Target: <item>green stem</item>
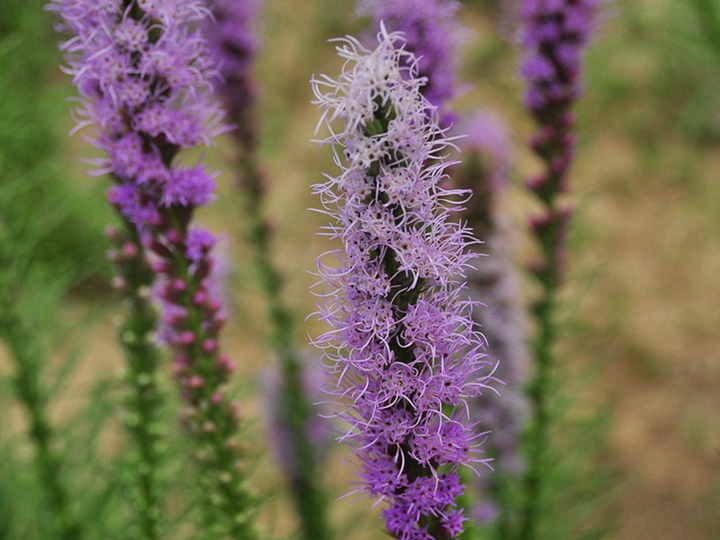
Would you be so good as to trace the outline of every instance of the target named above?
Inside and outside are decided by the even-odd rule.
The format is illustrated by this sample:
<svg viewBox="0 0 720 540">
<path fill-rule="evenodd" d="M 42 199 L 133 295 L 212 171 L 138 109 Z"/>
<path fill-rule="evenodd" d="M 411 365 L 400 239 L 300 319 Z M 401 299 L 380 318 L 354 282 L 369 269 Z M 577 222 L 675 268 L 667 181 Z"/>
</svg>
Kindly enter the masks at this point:
<svg viewBox="0 0 720 540">
<path fill-rule="evenodd" d="M 125 399 L 126 413 L 124 421 L 126 429 L 134 444 L 133 485 L 137 498 L 137 537 L 144 540 L 155 540 L 162 537 L 161 516 L 161 485 L 160 474 L 163 458 L 161 438 L 160 415 L 164 401 L 157 381 L 162 359 L 161 353 L 153 341 L 153 334 L 157 326 L 156 310 L 152 304 L 148 294 L 154 276 L 148 266 L 135 227 L 126 223 L 126 232 L 131 236 L 126 244 L 135 246 L 136 255 L 118 265 L 127 283 L 127 317 L 118 332 L 118 339 L 122 347 L 128 369 L 126 380 L 129 391 Z"/>
<path fill-rule="evenodd" d="M 255 263 L 267 304 L 270 324 L 269 344 L 279 357 L 283 389 L 281 393 L 284 399 L 283 409 L 286 413 L 293 447 L 297 462 L 289 480 L 295 505 L 300 521 L 302 538 L 306 540 L 329 540 L 332 536 L 327 513 L 327 498 L 317 480 L 315 451 L 307 436 L 312 410 L 303 390 L 303 369 L 293 339 L 293 318 L 282 298 L 282 279 L 271 258 L 271 232 L 262 215 L 259 202 L 260 174 L 250 155 L 246 154 L 242 162 L 243 179 L 250 189 L 244 190 L 248 220 L 248 237 L 255 250 Z"/>
<path fill-rule="evenodd" d="M 537 539 L 537 526 L 542 508 L 542 482 L 546 466 L 546 454 L 550 422 L 549 405 L 549 398 L 554 359 L 552 350 L 556 335 L 555 320 L 555 284 L 549 283 L 544 290 L 542 299 L 536 307 L 536 315 L 539 326 L 537 337 L 533 344 L 536 371 L 527 389 L 527 394 L 530 400 L 532 414 L 527 443 L 527 468 L 524 479 L 525 502 L 523 520 L 520 538 L 527 540 Z"/>
</svg>

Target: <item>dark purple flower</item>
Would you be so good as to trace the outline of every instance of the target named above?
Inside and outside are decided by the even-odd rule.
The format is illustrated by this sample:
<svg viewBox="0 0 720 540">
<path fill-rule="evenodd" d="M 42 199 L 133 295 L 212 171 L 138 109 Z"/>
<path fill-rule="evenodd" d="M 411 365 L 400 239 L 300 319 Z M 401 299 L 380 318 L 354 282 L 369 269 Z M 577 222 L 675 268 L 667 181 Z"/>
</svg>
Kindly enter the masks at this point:
<svg viewBox="0 0 720 540">
<path fill-rule="evenodd" d="M 337 51 L 347 62 L 338 80 L 324 76 L 314 81 L 314 90 L 332 135 L 324 142 L 334 145 L 341 173 L 314 187 L 332 220 L 328 234 L 342 243 L 342 251 L 327 254 L 333 261 L 318 260 L 323 289 L 320 316 L 332 329 L 317 340 L 334 383 L 330 392 L 347 406 L 339 415 L 351 428 L 340 438 L 353 444 L 361 462 L 363 490 L 387 503 L 383 513 L 389 534 L 403 540 L 453 538 L 462 528 L 463 515 L 456 508 L 456 498 L 463 490 L 458 473 L 459 465 L 477 463 L 483 436 L 468 422 L 466 403 L 480 394 L 489 378 L 480 335 L 473 328 L 470 302 L 462 284 L 462 275 L 472 257 L 467 248 L 472 241 L 467 230 L 450 218 L 450 200 L 463 193 L 442 189 L 446 165 L 442 157 L 449 144 L 439 126 L 437 109 L 420 94 L 423 81 L 413 69 L 413 56 L 402 47 L 401 35 L 380 32 L 378 48 L 371 52 L 349 37 Z"/>
<path fill-rule="evenodd" d="M 455 16 L 461 5 L 453 0 L 359 0 L 358 13 L 373 18 L 376 31 L 382 22 L 388 31 L 398 31 L 404 34 L 403 47 L 413 54 L 413 58 L 402 59 L 406 62 L 417 62 L 417 76 L 427 78 L 421 85 L 421 92 L 429 102 L 439 109 L 441 115 L 440 122 L 443 127 L 447 127 L 454 122 L 455 116 L 446 110 L 448 102 L 456 95 L 458 88 L 457 78 L 458 58 L 457 51 L 460 41 L 460 28 Z"/>
<path fill-rule="evenodd" d="M 533 140 L 533 148 L 549 165 L 549 170 L 542 176 L 529 183 L 529 187 L 542 199 L 547 200 L 553 193 L 566 191 L 565 177 L 572 159 L 574 140 L 570 133 L 575 120 L 570 109 L 581 93 L 581 60 L 593 27 L 595 13 L 602 0 L 523 0 L 520 10 L 523 31 L 521 37 L 523 52 L 521 73 L 527 82 L 525 105 L 533 115 L 541 129 L 539 135 Z"/>
</svg>

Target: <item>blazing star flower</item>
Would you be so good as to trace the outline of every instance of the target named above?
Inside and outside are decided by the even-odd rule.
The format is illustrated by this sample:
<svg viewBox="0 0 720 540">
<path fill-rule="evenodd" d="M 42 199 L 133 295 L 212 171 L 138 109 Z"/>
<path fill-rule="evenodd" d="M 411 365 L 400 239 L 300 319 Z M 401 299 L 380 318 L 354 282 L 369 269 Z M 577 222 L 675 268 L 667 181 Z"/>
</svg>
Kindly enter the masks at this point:
<svg viewBox="0 0 720 540">
<path fill-rule="evenodd" d="M 181 149 L 208 143 L 219 130 L 220 109 L 212 99 L 210 80 L 215 73 L 200 26 L 208 12 L 201 0 L 53 0 L 49 6 L 62 20 L 58 29 L 73 36 L 61 47 L 83 100 L 75 113 L 79 128 L 94 125 L 96 132 L 92 142 L 108 156 L 99 161 L 99 173 L 109 173 L 114 181 L 107 197 L 125 221 L 141 238 L 157 280 L 167 340 L 175 356 L 176 372 L 187 407 L 184 416 L 186 426 L 203 450 L 197 454 L 210 479 L 204 493 L 210 499 L 205 508 L 215 508 L 208 533 L 220 537 L 254 538 L 247 510 L 251 499 L 245 488 L 237 439 L 238 408 L 225 397 L 222 388 L 233 368 L 231 360 L 219 352 L 218 337 L 226 318 L 218 299 L 212 296 L 210 276 L 214 263 L 211 252 L 216 238 L 209 232 L 191 225 L 193 211 L 213 198 L 214 181 L 202 165 L 184 166 L 176 156 Z"/>
<path fill-rule="evenodd" d="M 168 0 L 53 0 L 49 7 L 63 19 L 58 30 L 74 36 L 61 46 L 68 61 L 67 71 L 72 75 L 82 97 L 80 106 L 73 112 L 79 128 L 93 126 L 97 130 L 91 141 L 109 157 L 99 160 L 98 173 L 110 173 L 114 181 L 108 196 L 124 217 L 142 229 L 159 224 L 166 210 L 174 206 L 193 207 L 205 204 L 213 197 L 214 179 L 201 167 L 185 167 L 174 159 L 179 150 L 208 142 L 215 133 L 221 111 L 212 99 L 208 80 L 212 71 L 203 37 L 192 25 L 206 15 L 199 0 L 183 2 Z"/>
<path fill-rule="evenodd" d="M 323 76 L 313 81 L 314 90 L 331 134 L 324 142 L 334 146 L 341 173 L 314 187 L 326 212 L 333 220 L 326 233 L 341 242 L 344 249 L 327 254 L 335 263 L 318 260 L 323 299 L 319 315 L 332 329 L 317 339 L 333 382 L 329 391 L 348 407 L 337 415 L 352 427 L 341 439 L 353 443 L 361 465 L 362 490 L 388 504 L 383 511 L 388 533 L 402 540 L 454 538 L 462 531 L 464 518 L 455 501 L 463 490 L 457 467 L 478 462 L 482 435 L 467 421 L 467 401 L 478 396 L 486 386 L 490 364 L 484 357 L 481 337 L 473 328 L 470 303 L 460 280 L 473 254 L 466 249 L 472 241 L 467 230 L 451 218 L 449 201 L 465 192 L 442 189 L 446 165 L 442 154 L 449 144 L 438 124 L 438 111 L 421 93 L 425 79 L 418 77 L 415 59 L 402 45 L 401 35 L 383 30 L 378 34 L 379 46 L 372 52 L 350 37 L 337 50 L 346 63 L 338 80 Z"/>
<path fill-rule="evenodd" d="M 527 182 L 527 187 L 543 203 L 541 212 L 531 218 L 530 227 L 540 249 L 539 258 L 528 267 L 538 281 L 541 291 L 532 311 L 536 318 L 537 334 L 533 349 L 534 371 L 526 389 L 531 409 L 531 416 L 525 439 L 527 463 L 524 481 L 524 504 L 520 534 L 523 538 L 536 538 L 539 520 L 545 505 L 543 499 L 548 440 L 552 416 L 549 411 L 549 397 L 553 389 L 553 351 L 557 329 L 556 319 L 558 290 L 564 278 L 567 258 L 567 239 L 572 211 L 559 199 L 568 189 L 567 179 L 574 152 L 574 117 L 571 109 L 581 92 L 580 81 L 583 53 L 592 29 L 597 9 L 604 0 L 523 0 L 520 8 L 523 54 L 521 73 L 527 83 L 525 105 L 537 123 L 538 132 L 530 145 L 543 163 L 543 172 Z"/>
<path fill-rule="evenodd" d="M 412 53 L 416 61 L 418 76 L 427 78 L 421 85 L 421 92 L 429 102 L 440 109 L 440 125 L 446 128 L 454 122 L 455 116 L 444 109 L 449 101 L 457 94 L 457 52 L 460 42 L 460 28 L 456 20 L 456 14 L 460 7 L 459 3 L 453 0 L 358 0 L 358 14 L 365 16 L 370 16 L 375 22 L 376 29 L 382 23 L 390 31 L 400 31 L 406 36 L 402 44 L 406 50 Z"/>
</svg>

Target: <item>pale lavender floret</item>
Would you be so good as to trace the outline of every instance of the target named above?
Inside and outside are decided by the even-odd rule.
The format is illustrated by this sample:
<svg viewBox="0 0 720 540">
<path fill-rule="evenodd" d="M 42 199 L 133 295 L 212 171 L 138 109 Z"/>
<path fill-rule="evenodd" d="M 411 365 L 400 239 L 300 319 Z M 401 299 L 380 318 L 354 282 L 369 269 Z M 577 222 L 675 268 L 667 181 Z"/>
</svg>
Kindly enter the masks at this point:
<svg viewBox="0 0 720 540">
<path fill-rule="evenodd" d="M 362 489 L 388 504 L 383 511 L 388 533 L 401 540 L 454 538 L 462 528 L 463 514 L 456 507 L 456 497 L 463 491 L 457 467 L 484 461 L 478 456 L 484 435 L 468 422 L 466 404 L 487 387 L 489 366 L 471 318 L 472 302 L 468 301 L 462 277 L 473 256 L 467 248 L 472 241 L 468 231 L 450 217 L 450 201 L 464 192 L 441 188 L 447 166 L 444 157 L 449 144 L 438 124 L 438 111 L 421 93 L 423 81 L 415 72 L 413 56 L 403 49 L 400 34 L 380 31 L 378 48 L 371 52 L 350 37 L 337 50 L 347 62 L 337 81 L 324 76 L 313 81 L 315 94 L 332 135 L 323 142 L 334 145 L 341 173 L 314 187 L 332 221 L 326 234 L 342 243 L 343 249 L 318 259 L 323 301 L 318 314 L 332 329 L 317 340 L 333 383 L 329 391 L 348 406 L 337 415 L 351 427 L 340 439 L 353 445 L 360 460 Z"/>
<path fill-rule="evenodd" d="M 480 110 L 471 115 L 469 119 L 461 123 L 457 131 L 463 138 L 458 142 L 466 159 L 466 153 L 472 154 L 471 159 L 476 156 L 480 159 L 491 183 L 490 187 L 495 191 L 499 192 L 507 187 L 509 183 L 510 166 L 512 162 L 512 145 L 506 125 L 496 113 L 490 110 Z"/>
<path fill-rule="evenodd" d="M 271 451 L 289 479 L 303 478 L 302 471 L 297 469 L 300 465 L 293 440 L 291 421 L 291 417 L 284 405 L 287 401 L 280 398 L 284 384 L 279 364 L 275 360 L 262 374 L 262 392 L 264 407 L 265 422 Z M 316 357 L 312 356 L 309 351 L 302 351 L 299 359 L 302 366 L 302 391 L 308 401 L 315 404 L 310 412 L 304 434 L 313 451 L 314 465 L 322 465 L 327 456 L 332 440 L 332 432 L 325 419 L 330 413 L 326 404 L 322 404 L 324 396 L 320 389 L 324 382 L 324 375 L 321 371 Z"/>
<path fill-rule="evenodd" d="M 370 16 L 374 21 L 376 30 L 382 22 L 389 31 L 398 31 L 404 34 L 404 48 L 412 53 L 417 62 L 418 76 L 427 78 L 421 86 L 421 91 L 427 100 L 439 109 L 441 114 L 440 122 L 443 127 L 447 127 L 454 122 L 455 116 L 446 110 L 448 101 L 454 97 L 458 90 L 457 73 L 458 67 L 457 52 L 460 42 L 460 27 L 456 19 L 456 14 L 461 5 L 453 0 L 358 0 L 358 11 L 361 15 Z"/>
<path fill-rule="evenodd" d="M 481 327 L 488 344 L 488 356 L 498 363 L 497 377 L 504 382 L 500 395 L 489 393 L 480 396 L 472 402 L 472 412 L 491 433 L 488 442 L 488 450 L 494 458 L 494 468 L 499 474 L 518 475 L 523 468 L 520 446 L 523 427 L 528 415 L 528 404 L 522 390 L 527 381 L 530 360 L 527 339 L 527 326 L 523 315 L 519 277 L 513 263 L 511 229 L 504 205 L 504 196 L 509 186 L 509 175 L 512 158 L 511 142 L 506 126 L 493 111 L 478 111 L 459 127 L 458 133 L 468 135 L 458 139 L 464 162 L 453 170 L 453 180 L 458 187 L 475 189 L 475 195 L 466 206 L 463 217 L 485 242 L 474 249 L 487 255 L 474 260 L 467 274 L 470 298 L 484 305 L 482 309 L 473 309 L 473 318 Z M 491 499 L 493 477 L 483 475 L 474 484 L 478 497 L 474 512 L 475 520 L 482 523 L 492 522 L 498 515 L 498 506 Z"/>
</svg>

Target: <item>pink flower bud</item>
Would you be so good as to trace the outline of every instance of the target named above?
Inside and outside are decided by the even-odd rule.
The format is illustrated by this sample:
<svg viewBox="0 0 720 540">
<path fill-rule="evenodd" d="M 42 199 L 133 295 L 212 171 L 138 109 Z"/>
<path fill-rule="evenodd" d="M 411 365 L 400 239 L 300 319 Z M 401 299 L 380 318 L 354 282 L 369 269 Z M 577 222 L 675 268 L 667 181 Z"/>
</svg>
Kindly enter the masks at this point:
<svg viewBox="0 0 720 540">
<path fill-rule="evenodd" d="M 212 339 L 208 339 L 203 342 L 201 347 L 203 352 L 207 354 L 211 353 L 217 349 L 217 342 Z"/>
<path fill-rule="evenodd" d="M 181 242 L 181 238 L 179 233 L 175 230 L 171 229 L 166 232 L 166 237 L 168 241 L 172 244 L 176 245 L 180 243 Z"/>
<path fill-rule="evenodd" d="M 192 344 L 195 342 L 196 338 L 195 334 L 192 331 L 186 330 L 180 333 L 178 337 L 178 342 L 182 345 L 187 346 Z"/>
<path fill-rule="evenodd" d="M 132 259 L 138 255 L 138 249 L 135 243 L 129 242 L 125 242 L 122 247 L 122 252 L 123 256 L 127 259 Z"/>
</svg>

